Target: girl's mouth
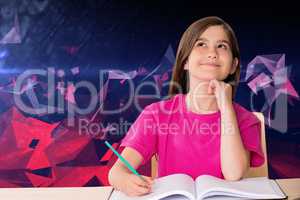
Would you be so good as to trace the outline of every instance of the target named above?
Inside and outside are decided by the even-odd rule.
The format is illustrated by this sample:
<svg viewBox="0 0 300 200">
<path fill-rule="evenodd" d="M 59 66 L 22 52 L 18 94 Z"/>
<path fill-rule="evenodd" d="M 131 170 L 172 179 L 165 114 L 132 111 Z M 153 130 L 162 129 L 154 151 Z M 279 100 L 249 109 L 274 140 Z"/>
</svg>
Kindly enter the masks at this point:
<svg viewBox="0 0 300 200">
<path fill-rule="evenodd" d="M 216 63 L 203 63 L 199 64 L 202 65 L 212 67 L 220 67 L 220 65 Z"/>
</svg>

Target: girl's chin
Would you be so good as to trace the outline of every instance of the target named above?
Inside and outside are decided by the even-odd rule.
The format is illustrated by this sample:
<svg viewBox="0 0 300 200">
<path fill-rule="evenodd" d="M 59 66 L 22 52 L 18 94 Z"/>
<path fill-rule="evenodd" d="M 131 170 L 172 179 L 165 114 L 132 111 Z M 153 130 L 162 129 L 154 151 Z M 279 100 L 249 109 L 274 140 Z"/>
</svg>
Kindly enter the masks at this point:
<svg viewBox="0 0 300 200">
<path fill-rule="evenodd" d="M 195 79 L 195 81 L 204 82 L 210 82 L 212 80 L 219 80 L 219 78 L 215 76 L 193 76 L 193 79 Z"/>
</svg>

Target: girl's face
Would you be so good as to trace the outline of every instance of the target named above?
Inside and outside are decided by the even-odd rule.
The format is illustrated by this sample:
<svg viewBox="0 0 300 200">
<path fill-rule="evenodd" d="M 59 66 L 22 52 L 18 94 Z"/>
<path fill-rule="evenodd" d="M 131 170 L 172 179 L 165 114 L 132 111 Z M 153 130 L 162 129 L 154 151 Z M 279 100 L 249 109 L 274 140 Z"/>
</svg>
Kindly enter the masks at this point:
<svg viewBox="0 0 300 200">
<path fill-rule="evenodd" d="M 189 56 L 185 67 L 188 71 L 191 79 L 195 79 L 199 81 L 209 81 L 215 79 L 221 81 L 225 79 L 229 74 L 234 74 L 238 62 L 238 58 L 233 58 L 231 49 L 228 37 L 222 26 L 210 26 L 205 30 L 197 40 Z"/>
</svg>

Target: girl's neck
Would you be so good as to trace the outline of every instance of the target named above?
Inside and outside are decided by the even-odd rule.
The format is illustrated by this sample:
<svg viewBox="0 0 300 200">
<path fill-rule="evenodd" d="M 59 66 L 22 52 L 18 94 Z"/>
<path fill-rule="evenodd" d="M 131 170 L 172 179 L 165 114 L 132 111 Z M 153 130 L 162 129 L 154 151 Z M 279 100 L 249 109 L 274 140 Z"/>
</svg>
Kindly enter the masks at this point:
<svg viewBox="0 0 300 200">
<path fill-rule="evenodd" d="M 209 81 L 200 81 L 194 82 L 196 81 L 191 81 L 190 84 L 189 91 L 186 96 L 186 104 L 188 109 L 196 113 L 203 114 L 207 114 L 216 112 L 219 110 L 218 107 L 216 99 L 214 94 L 208 94 L 208 89 Z"/>
</svg>

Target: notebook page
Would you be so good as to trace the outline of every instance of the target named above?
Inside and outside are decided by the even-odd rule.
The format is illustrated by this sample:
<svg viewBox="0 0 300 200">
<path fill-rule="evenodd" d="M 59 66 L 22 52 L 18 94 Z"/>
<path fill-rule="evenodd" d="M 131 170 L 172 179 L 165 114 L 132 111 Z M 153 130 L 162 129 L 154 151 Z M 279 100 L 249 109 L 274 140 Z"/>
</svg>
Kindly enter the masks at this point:
<svg viewBox="0 0 300 200">
<path fill-rule="evenodd" d="M 123 193 L 115 190 L 112 194 L 111 198 L 109 199 L 114 200 L 155 200 L 163 198 L 172 195 L 176 194 L 180 194 L 185 196 L 192 200 L 195 198 L 195 191 L 194 180 L 190 177 L 188 175 L 182 174 L 175 174 L 163 177 L 154 180 L 154 183 L 152 187 L 152 192 L 146 195 L 137 197 L 129 197 Z"/>
<path fill-rule="evenodd" d="M 197 197 L 200 196 L 204 197 L 208 195 L 220 195 L 223 193 L 228 195 L 232 194 L 234 196 L 244 197 L 261 198 L 283 198 L 286 196 L 279 190 L 274 190 L 273 180 L 271 180 L 266 177 L 249 178 L 243 179 L 239 181 L 227 181 L 222 179 L 207 175 L 203 175 L 196 179 L 196 189 Z"/>
</svg>

